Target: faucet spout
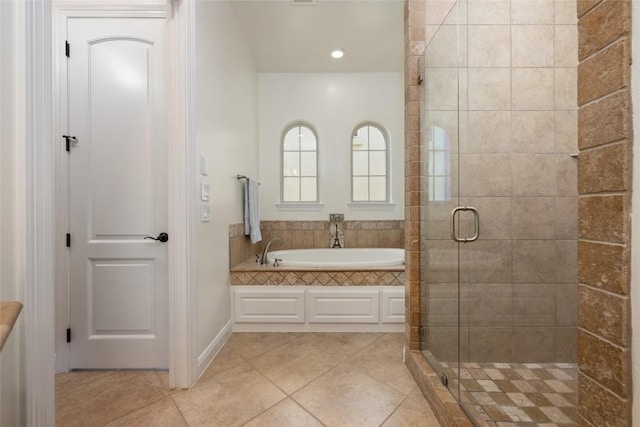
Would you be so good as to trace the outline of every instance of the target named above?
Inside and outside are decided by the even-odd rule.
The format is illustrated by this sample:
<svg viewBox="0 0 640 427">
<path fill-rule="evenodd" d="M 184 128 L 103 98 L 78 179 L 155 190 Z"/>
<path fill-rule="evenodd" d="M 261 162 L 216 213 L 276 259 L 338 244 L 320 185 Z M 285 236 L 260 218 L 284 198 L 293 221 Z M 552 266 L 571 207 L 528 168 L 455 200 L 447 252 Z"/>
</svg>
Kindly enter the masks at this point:
<svg viewBox="0 0 640 427">
<path fill-rule="evenodd" d="M 281 246 L 284 246 L 285 242 L 281 239 L 277 237 L 274 237 L 267 243 L 263 251 L 260 262 L 261 265 L 267 264 L 267 255 L 270 245 L 275 241 L 279 241 L 281 244 Z"/>
</svg>

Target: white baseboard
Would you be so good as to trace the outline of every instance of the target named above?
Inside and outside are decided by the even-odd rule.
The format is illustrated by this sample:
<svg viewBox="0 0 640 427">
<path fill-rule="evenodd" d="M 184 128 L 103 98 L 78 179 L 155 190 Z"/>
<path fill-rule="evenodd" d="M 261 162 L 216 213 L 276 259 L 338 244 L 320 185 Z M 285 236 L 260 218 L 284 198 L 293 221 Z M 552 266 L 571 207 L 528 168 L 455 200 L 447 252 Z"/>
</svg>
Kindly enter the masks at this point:
<svg viewBox="0 0 640 427">
<path fill-rule="evenodd" d="M 405 328 L 405 324 L 328 324 L 280 324 L 274 323 L 270 324 L 264 323 L 235 323 L 233 326 L 233 332 L 370 332 L 375 333 L 398 332 L 404 332 Z"/>
<path fill-rule="evenodd" d="M 198 357 L 197 370 L 197 378 L 199 379 L 206 370 L 215 357 L 222 348 L 232 333 L 233 323 L 231 319 L 230 319 L 212 341 Z"/>
</svg>

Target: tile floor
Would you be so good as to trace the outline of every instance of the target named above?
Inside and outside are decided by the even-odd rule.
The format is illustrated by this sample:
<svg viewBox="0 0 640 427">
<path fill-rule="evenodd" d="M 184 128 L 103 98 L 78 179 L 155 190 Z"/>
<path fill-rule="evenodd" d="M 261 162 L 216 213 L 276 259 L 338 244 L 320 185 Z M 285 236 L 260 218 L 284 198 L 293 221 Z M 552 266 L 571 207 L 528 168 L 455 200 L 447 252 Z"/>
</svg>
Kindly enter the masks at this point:
<svg viewBox="0 0 640 427">
<path fill-rule="evenodd" d="M 56 375 L 56 426 L 259 426 L 295 427 L 331 426 L 440 427 L 438 422 L 402 361 L 403 334 L 337 333 L 234 333 L 198 382 L 190 390 L 168 390 L 168 372 L 160 371 L 81 371 Z"/>
<path fill-rule="evenodd" d="M 558 363 L 537 364 L 533 363 L 522 364 L 510 363 L 462 363 L 459 371 L 462 399 L 474 408 L 477 417 L 485 421 L 487 426 L 506 427 L 533 427 L 537 426 L 550 427 L 569 427 L 578 425 L 577 404 L 577 384 L 578 372 L 576 364 Z M 452 385 L 456 388 L 457 370 L 457 363 L 440 363 L 449 379 L 453 379 Z"/>
</svg>

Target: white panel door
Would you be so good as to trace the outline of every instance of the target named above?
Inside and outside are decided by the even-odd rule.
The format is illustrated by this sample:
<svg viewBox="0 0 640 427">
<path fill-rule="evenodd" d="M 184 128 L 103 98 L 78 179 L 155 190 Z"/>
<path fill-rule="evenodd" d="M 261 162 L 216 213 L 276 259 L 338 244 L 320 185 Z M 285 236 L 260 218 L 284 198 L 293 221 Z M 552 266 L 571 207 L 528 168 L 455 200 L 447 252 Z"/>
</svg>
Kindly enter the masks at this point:
<svg viewBox="0 0 640 427">
<path fill-rule="evenodd" d="M 63 126 L 78 141 L 71 144 L 69 155 L 70 277 L 70 369 L 107 368 L 168 368 L 167 243 L 146 239 L 167 231 L 167 171 L 165 73 L 165 18 L 72 18 L 67 20 L 67 39 L 69 43 L 67 103 L 68 122 Z"/>
</svg>

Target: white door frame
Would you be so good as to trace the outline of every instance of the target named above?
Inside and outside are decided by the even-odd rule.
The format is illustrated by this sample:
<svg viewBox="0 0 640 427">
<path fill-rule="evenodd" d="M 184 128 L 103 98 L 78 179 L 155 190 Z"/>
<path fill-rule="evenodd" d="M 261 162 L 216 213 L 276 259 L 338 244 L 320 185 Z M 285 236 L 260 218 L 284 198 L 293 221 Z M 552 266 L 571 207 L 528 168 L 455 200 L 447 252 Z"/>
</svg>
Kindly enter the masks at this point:
<svg viewBox="0 0 640 427">
<path fill-rule="evenodd" d="M 60 217 L 61 210 L 56 201 L 60 195 L 59 162 L 61 151 L 59 116 L 60 102 L 59 67 L 64 51 L 60 42 L 59 19 L 61 13 L 88 11 L 87 5 L 66 8 L 61 4 L 54 8 L 50 1 L 30 0 L 25 4 L 26 70 L 26 213 L 25 358 L 26 424 L 32 426 L 55 426 L 55 369 L 68 360 L 68 351 L 59 345 L 56 357 L 56 344 L 63 334 L 55 320 L 56 310 L 68 310 L 67 303 L 61 305 L 68 288 L 68 280 L 63 282 L 66 269 L 57 268 L 66 257 L 62 238 L 66 231 L 66 220 Z M 169 326 L 170 386 L 186 389 L 196 381 L 197 359 L 195 344 L 196 288 L 194 269 L 195 249 L 194 193 L 195 189 L 194 90 L 194 48 L 195 0 L 167 0 L 169 5 L 160 7 L 167 13 L 169 55 L 168 60 L 168 112 L 169 200 L 168 213 L 170 237 L 168 286 L 169 292 Z M 133 12 L 157 12 L 158 7 L 117 7 L 112 5 L 91 3 L 91 11 L 99 13 Z"/>
</svg>

